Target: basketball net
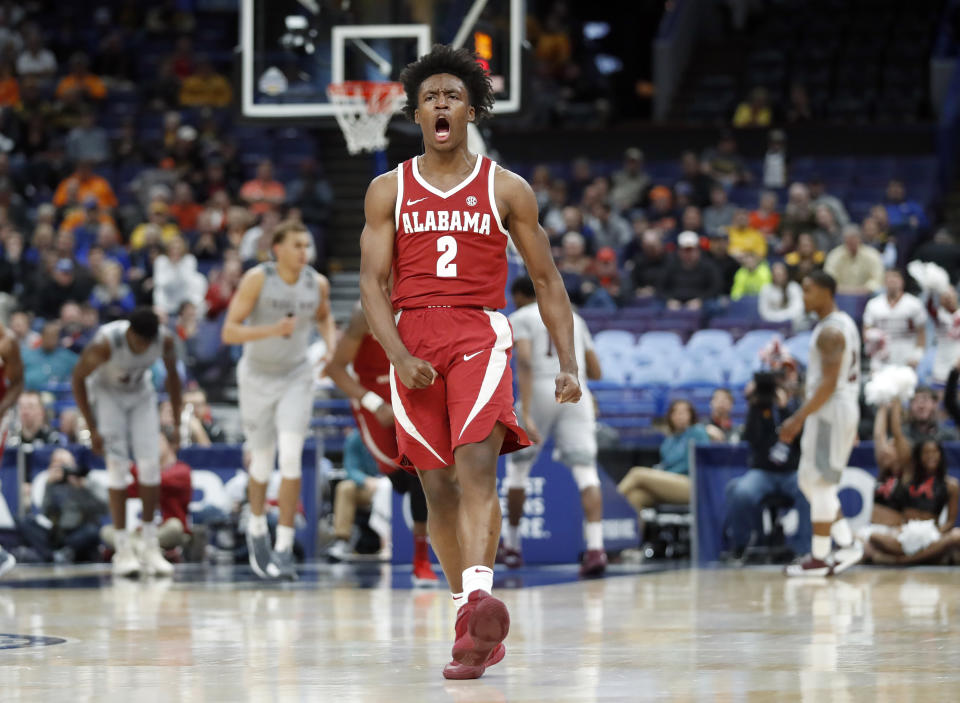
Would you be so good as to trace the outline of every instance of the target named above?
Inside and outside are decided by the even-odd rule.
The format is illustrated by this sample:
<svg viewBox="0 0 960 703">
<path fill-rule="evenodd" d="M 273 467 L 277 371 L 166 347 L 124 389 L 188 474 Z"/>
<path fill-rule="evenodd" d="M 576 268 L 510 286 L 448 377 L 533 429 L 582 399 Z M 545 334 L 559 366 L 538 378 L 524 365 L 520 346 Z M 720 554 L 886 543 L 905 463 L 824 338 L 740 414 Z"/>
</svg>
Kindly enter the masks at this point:
<svg viewBox="0 0 960 703">
<path fill-rule="evenodd" d="M 388 143 L 386 132 L 387 126 L 393 114 L 401 109 L 405 98 L 403 86 L 400 82 L 360 81 L 346 81 L 341 83 L 331 83 L 327 88 L 328 98 L 336 108 L 335 117 L 345 137 L 349 153 L 353 156 L 363 151 L 372 152 L 384 150 Z"/>
</svg>

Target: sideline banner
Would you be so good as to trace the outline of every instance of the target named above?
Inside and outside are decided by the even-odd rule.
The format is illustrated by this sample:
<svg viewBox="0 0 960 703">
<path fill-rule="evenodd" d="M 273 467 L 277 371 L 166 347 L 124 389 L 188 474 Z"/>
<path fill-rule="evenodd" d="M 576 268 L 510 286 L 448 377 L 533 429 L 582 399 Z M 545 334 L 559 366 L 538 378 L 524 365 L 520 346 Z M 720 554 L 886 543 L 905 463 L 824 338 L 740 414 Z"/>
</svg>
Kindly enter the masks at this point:
<svg viewBox="0 0 960 703">
<path fill-rule="evenodd" d="M 551 439 L 544 447 L 531 472 L 521 524 L 523 557 L 527 564 L 576 562 L 585 548 L 582 525 L 582 509 L 578 490 L 568 467 L 552 459 L 554 445 Z M 604 506 L 604 537 L 606 550 L 616 550 L 637 547 L 639 543 L 636 512 L 616 490 L 616 486 L 601 466 L 599 470 Z M 394 494 L 392 519 L 393 535 L 393 563 L 400 564 L 409 563 L 412 558 L 412 521 L 407 497 Z M 498 464 L 498 488 L 504 520 L 507 514 L 506 489 L 503 482 L 505 474 L 505 461 L 502 456 Z"/>
<path fill-rule="evenodd" d="M 738 445 L 698 445 L 692 448 L 692 468 L 694 484 L 692 509 L 695 521 L 693 552 L 694 560 L 701 565 L 715 562 L 726 548 L 722 532 L 726 510 L 725 490 L 728 482 L 746 472 L 749 459 L 748 445 L 742 443 Z M 841 481 L 840 499 L 843 511 L 855 529 L 869 521 L 872 510 L 874 481 L 877 471 L 872 442 L 861 442 L 852 452 L 849 464 Z M 944 445 L 949 473 L 960 480 L 960 442 L 951 442 Z"/>
</svg>

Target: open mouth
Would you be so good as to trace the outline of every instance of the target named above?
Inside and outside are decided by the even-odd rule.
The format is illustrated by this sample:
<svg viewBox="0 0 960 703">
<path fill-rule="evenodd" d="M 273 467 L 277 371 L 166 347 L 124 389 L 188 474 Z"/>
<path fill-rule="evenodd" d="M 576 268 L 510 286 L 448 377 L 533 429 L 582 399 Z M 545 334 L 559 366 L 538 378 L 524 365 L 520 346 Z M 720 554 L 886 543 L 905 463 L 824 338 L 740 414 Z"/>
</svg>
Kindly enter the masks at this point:
<svg viewBox="0 0 960 703">
<path fill-rule="evenodd" d="M 450 132 L 450 127 L 449 122 L 446 117 L 437 117 L 435 125 L 435 133 L 438 141 L 444 141 L 449 138 Z"/>
</svg>

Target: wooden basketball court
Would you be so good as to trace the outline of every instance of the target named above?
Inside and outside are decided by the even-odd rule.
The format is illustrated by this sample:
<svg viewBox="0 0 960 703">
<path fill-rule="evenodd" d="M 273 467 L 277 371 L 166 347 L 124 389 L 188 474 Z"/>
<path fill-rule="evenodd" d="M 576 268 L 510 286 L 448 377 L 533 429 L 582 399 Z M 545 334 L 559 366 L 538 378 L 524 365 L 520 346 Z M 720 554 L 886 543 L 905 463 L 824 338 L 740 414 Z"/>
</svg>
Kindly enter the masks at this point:
<svg viewBox="0 0 960 703">
<path fill-rule="evenodd" d="M 513 615 L 507 658 L 478 681 L 447 682 L 439 674 L 449 654 L 454 616 L 447 592 L 409 589 L 409 573 L 386 566 L 309 566 L 299 584 L 263 587 L 239 567 L 179 568 L 174 581 L 113 582 L 104 567 L 18 568 L 0 586 L 0 701 L 163 701 L 522 702 L 693 701 L 954 701 L 960 688 L 960 632 L 955 569 L 892 570 L 859 568 L 831 581 L 788 581 L 774 569 L 623 571 L 598 581 L 580 582 L 571 566 L 498 573 L 499 594 Z"/>
</svg>

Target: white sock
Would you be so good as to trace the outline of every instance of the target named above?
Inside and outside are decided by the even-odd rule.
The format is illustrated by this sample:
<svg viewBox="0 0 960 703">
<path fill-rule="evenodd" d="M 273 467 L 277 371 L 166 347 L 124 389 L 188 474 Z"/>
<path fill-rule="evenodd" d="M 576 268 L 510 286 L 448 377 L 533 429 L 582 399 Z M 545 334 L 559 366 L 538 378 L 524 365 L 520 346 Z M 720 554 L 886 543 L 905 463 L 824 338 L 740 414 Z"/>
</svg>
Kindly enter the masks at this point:
<svg viewBox="0 0 960 703">
<path fill-rule="evenodd" d="M 584 525 L 584 532 L 587 550 L 603 550 L 603 525 L 601 520 L 596 522 L 586 522 Z"/>
<path fill-rule="evenodd" d="M 831 531 L 831 535 L 834 541 L 842 548 L 849 547 L 853 541 L 853 534 L 846 518 L 842 518 L 832 524 Z"/>
<path fill-rule="evenodd" d="M 831 551 L 832 543 L 831 537 L 825 536 L 814 535 L 812 539 L 812 547 L 811 551 L 813 558 L 821 560 L 825 560 Z"/>
<path fill-rule="evenodd" d="M 509 549 L 518 550 L 520 549 L 520 525 L 515 526 L 508 523 L 507 524 L 503 534 L 503 538 L 504 546 Z"/>
<path fill-rule="evenodd" d="M 115 545 L 115 551 L 124 551 L 129 548 L 130 540 L 129 534 L 126 529 L 115 529 L 114 533 Z"/>
<path fill-rule="evenodd" d="M 259 537 L 267 534 L 268 530 L 267 522 L 265 514 L 257 515 L 250 513 L 248 521 L 247 530 L 252 537 Z"/>
<path fill-rule="evenodd" d="M 493 570 L 489 567 L 482 565 L 476 565 L 467 568 L 462 573 L 463 594 L 467 599 L 473 591 L 481 590 L 489 594 L 492 592 L 493 578 Z"/>
<path fill-rule="evenodd" d="M 275 552 L 285 552 L 293 548 L 295 532 L 295 528 L 278 524 L 276 531 Z"/>
<path fill-rule="evenodd" d="M 461 593 L 451 593 L 452 601 L 456 612 L 459 612 L 460 608 L 466 603 L 466 597 L 464 593 L 460 592 Z"/>
<path fill-rule="evenodd" d="M 152 546 L 157 544 L 157 531 L 155 523 L 151 521 L 142 524 L 142 538 L 145 546 Z"/>
</svg>

